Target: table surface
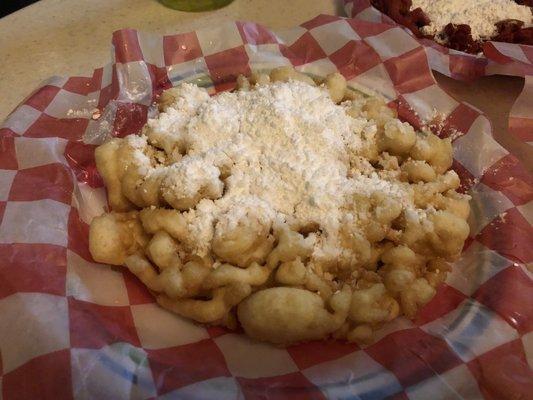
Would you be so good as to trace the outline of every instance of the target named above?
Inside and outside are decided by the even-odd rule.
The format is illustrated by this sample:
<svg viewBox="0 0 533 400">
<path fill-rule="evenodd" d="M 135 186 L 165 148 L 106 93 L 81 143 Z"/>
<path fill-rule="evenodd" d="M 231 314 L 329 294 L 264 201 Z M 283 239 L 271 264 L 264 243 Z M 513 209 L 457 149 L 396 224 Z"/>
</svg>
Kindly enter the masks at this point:
<svg viewBox="0 0 533 400">
<path fill-rule="evenodd" d="M 190 31 L 225 20 L 253 20 L 274 29 L 285 28 L 299 24 L 321 13 L 343 15 L 341 0 L 236 0 L 228 6 L 219 10 L 199 13 L 185 13 L 166 8 L 154 0 L 42 0 L 0 20 L 0 52 L 2 59 L 0 66 L 0 122 L 4 119 L 13 108 L 45 79 L 53 75 L 90 75 L 94 69 L 109 62 L 111 33 L 122 28 L 134 28 L 142 31 L 164 34 Z M 507 121 L 510 108 L 522 88 L 523 82 L 522 78 L 499 76 L 485 77 L 470 84 L 456 81 L 436 73 L 439 84 L 455 98 L 472 104 L 487 114 L 493 125 L 495 137 L 503 146 L 512 151 L 527 165 L 528 169 L 533 170 L 533 152 L 512 136 L 507 135 Z"/>
</svg>

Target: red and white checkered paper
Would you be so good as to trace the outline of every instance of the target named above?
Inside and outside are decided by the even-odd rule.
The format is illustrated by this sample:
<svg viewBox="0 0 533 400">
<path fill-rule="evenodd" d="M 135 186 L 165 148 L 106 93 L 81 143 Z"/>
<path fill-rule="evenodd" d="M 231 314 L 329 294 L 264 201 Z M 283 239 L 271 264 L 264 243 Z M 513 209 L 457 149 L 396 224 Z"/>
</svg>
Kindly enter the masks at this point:
<svg viewBox="0 0 533 400">
<path fill-rule="evenodd" d="M 533 144 L 533 82 L 533 46 L 499 42 L 486 42 L 483 47 L 483 54 L 475 55 L 447 48 L 430 39 L 417 39 L 420 44 L 425 47 L 431 68 L 454 79 L 465 81 L 472 81 L 482 76 L 495 75 L 508 75 L 526 77 L 526 82 L 522 92 L 510 112 L 509 123 L 509 132 L 526 143 Z M 386 15 L 382 13 L 371 5 L 370 0 L 344 0 L 346 13 L 353 18 L 371 22 L 383 23 L 403 27 Z M 403 28 L 409 33 L 409 29 Z"/>
<path fill-rule="evenodd" d="M 424 48 L 401 28 L 385 24 L 322 15 L 295 28 L 275 33 L 255 23 L 237 22 L 193 32 L 161 37 L 124 29 L 113 34 L 113 63 L 95 71 L 92 77 L 52 78 L 23 102 L 0 127 L 0 392 L 4 400 L 37 398 L 42 399 L 209 399 L 331 399 L 525 398 L 533 392 L 532 374 L 533 341 L 532 276 L 525 265 L 533 261 L 531 221 L 533 217 L 532 178 L 517 160 L 492 139 L 490 122 L 478 111 L 453 99 L 438 87 L 432 75 Z M 88 227 L 92 218 L 106 210 L 105 190 L 94 164 L 94 147 L 106 138 L 136 133 L 145 122 L 155 95 L 182 80 L 205 83 L 215 92 L 234 88 L 236 74 L 290 64 L 302 71 L 322 75 L 338 70 L 354 85 L 386 96 L 404 119 L 418 126 L 438 112 L 445 117 L 438 135 L 454 135 L 455 169 L 462 178 L 462 191 L 472 194 L 472 234 L 448 281 L 414 321 L 399 319 L 379 332 L 376 343 L 365 347 L 339 341 L 310 342 L 283 349 L 255 342 L 240 333 L 195 325 L 158 307 L 143 285 L 125 269 L 95 264 L 88 251 Z M 93 119 L 87 110 L 101 109 L 101 118 Z"/>
</svg>

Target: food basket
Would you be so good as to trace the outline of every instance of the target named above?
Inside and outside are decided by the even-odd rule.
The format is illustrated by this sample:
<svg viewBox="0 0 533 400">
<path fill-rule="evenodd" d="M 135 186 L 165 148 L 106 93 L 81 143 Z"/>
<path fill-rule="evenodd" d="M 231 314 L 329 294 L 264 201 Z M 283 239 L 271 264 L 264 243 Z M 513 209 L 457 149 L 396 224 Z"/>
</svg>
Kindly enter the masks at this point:
<svg viewBox="0 0 533 400">
<path fill-rule="evenodd" d="M 516 158 L 493 140 L 490 123 L 479 111 L 450 97 L 435 83 L 424 47 L 399 26 L 321 15 L 297 27 L 275 33 L 256 23 L 239 22 L 163 37 L 123 29 L 112 36 L 112 63 L 95 70 L 92 77 L 51 78 L 24 101 L 0 127 L 0 249 L 3 262 L 0 266 L 0 391 L 4 400 L 35 398 L 48 399 L 174 399 L 298 399 L 351 398 L 369 399 L 482 398 L 490 399 L 525 398 L 532 392 L 531 357 L 533 349 L 533 314 L 530 305 L 533 283 L 527 265 L 531 260 L 532 178 Z M 253 341 L 241 333 L 196 325 L 158 307 L 143 285 L 125 269 L 96 264 L 88 252 L 88 227 L 91 219 L 107 210 L 106 193 L 94 162 L 94 148 L 108 138 L 137 133 L 153 110 L 154 99 L 162 90 L 183 81 L 198 83 L 214 93 L 234 88 L 237 75 L 289 64 L 308 74 L 323 76 L 339 70 L 354 89 L 384 96 L 403 119 L 419 127 L 429 127 L 442 137 L 453 136 L 454 168 L 461 178 L 461 191 L 472 195 L 471 236 L 447 281 L 413 321 L 401 318 L 379 331 L 375 343 L 365 346 L 339 341 L 310 342 L 283 348 Z"/>
<path fill-rule="evenodd" d="M 482 76 L 499 75 L 520 76 L 525 78 L 525 83 L 522 91 L 511 110 L 509 118 L 509 133 L 521 140 L 528 143 L 533 142 L 533 121 L 530 110 L 533 109 L 533 46 L 519 44 L 490 41 L 483 43 L 483 54 L 472 54 L 447 48 L 432 40 L 416 38 L 416 40 L 425 48 L 431 68 L 454 79 L 464 81 L 472 81 Z M 401 27 L 407 32 L 412 35 L 408 29 L 398 24 L 389 17 L 372 6 L 370 0 L 344 0 L 346 14 L 354 19 L 388 24 Z"/>
</svg>

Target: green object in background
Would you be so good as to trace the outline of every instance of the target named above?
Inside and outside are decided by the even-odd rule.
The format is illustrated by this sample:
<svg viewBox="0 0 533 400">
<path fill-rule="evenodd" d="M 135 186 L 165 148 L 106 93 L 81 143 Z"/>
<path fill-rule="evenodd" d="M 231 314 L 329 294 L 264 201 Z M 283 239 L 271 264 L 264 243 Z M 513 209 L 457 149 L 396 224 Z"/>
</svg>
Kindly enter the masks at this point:
<svg viewBox="0 0 533 400">
<path fill-rule="evenodd" d="M 195 12 L 213 10 L 223 7 L 227 5 L 234 0 L 159 0 L 162 4 L 170 8 L 183 11 L 190 11 Z"/>
</svg>

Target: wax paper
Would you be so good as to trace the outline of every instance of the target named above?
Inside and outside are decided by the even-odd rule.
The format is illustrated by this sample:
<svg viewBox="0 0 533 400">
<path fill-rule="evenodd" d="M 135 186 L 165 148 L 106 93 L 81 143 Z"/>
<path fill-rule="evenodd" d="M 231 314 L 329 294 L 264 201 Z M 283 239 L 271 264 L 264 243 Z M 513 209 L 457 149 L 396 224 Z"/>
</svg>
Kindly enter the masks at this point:
<svg viewBox="0 0 533 400">
<path fill-rule="evenodd" d="M 2 399 L 284 399 L 428 399 L 526 399 L 533 391 L 531 370 L 533 347 L 532 275 L 527 266 L 532 260 L 532 178 L 513 154 L 509 154 L 492 137 L 490 122 L 479 111 L 452 98 L 440 89 L 433 78 L 424 47 L 398 26 L 322 15 L 297 27 L 275 32 L 252 22 L 235 22 L 191 32 L 161 37 L 124 29 L 112 35 L 112 61 L 89 77 L 52 78 L 28 97 L 0 127 L 0 391 Z M 125 269 L 96 264 L 88 252 L 88 229 L 91 219 L 107 210 L 105 189 L 94 164 L 94 148 L 109 137 L 136 134 L 152 112 L 154 97 L 164 89 L 183 81 L 196 82 L 214 93 L 234 88 L 236 75 L 291 64 L 305 73 L 324 76 L 339 70 L 355 89 L 384 96 L 403 118 L 417 126 L 430 126 L 442 137 L 451 136 L 454 141 L 454 167 L 462 181 L 461 191 L 472 195 L 471 233 L 462 255 L 446 283 L 413 321 L 401 318 L 378 331 L 375 343 L 365 346 L 339 341 L 310 342 L 283 348 L 251 340 L 241 333 L 197 325 L 159 308 L 143 285 Z"/>
</svg>

